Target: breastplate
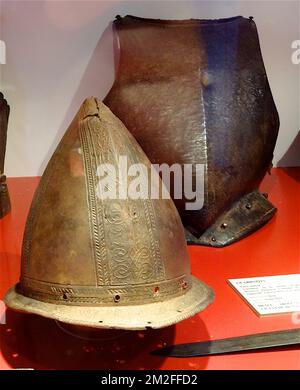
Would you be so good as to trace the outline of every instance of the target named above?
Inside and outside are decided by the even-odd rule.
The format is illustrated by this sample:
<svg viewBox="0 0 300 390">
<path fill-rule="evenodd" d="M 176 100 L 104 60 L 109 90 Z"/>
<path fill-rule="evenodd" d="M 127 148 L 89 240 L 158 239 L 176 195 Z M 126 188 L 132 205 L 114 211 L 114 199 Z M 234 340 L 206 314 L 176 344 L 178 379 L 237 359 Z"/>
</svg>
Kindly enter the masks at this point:
<svg viewBox="0 0 300 390">
<path fill-rule="evenodd" d="M 271 163 L 279 126 L 278 114 L 272 97 L 261 54 L 256 26 L 252 18 L 237 17 L 217 20 L 194 20 L 172 21 L 145 19 L 129 16 L 115 19 L 114 25 L 120 49 L 117 75 L 113 86 L 104 101 L 125 124 L 143 148 L 152 163 L 203 164 L 205 168 L 204 191 L 204 206 L 199 210 L 185 210 L 185 199 L 174 200 L 192 242 L 207 245 L 222 246 L 235 241 L 254 230 L 271 218 L 276 209 L 257 189 Z"/>
</svg>

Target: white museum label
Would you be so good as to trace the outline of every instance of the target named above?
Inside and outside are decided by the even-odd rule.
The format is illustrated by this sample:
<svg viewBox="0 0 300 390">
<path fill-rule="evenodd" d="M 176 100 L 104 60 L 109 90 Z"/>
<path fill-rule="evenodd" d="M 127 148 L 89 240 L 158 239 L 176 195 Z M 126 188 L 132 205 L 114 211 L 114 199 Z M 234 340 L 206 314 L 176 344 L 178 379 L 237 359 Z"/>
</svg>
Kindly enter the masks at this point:
<svg viewBox="0 0 300 390">
<path fill-rule="evenodd" d="M 247 302 L 255 311 L 258 315 L 266 315 L 283 313 L 298 312 L 300 311 L 300 274 L 292 274 L 288 275 L 282 275 L 262 277 L 231 279 L 228 280 L 231 285 Z"/>
</svg>

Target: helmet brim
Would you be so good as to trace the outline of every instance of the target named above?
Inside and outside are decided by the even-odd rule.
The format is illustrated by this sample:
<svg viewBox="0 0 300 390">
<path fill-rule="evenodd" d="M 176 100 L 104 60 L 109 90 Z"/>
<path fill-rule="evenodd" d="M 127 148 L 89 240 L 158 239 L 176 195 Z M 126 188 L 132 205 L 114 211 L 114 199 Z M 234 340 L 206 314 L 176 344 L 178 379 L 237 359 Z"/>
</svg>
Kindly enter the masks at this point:
<svg viewBox="0 0 300 390">
<path fill-rule="evenodd" d="M 82 326 L 97 328 L 141 330 L 149 328 L 157 329 L 172 325 L 178 322 L 188 318 L 205 309 L 214 300 L 214 294 L 212 289 L 195 277 L 192 277 L 193 281 L 192 286 L 185 294 L 165 301 L 138 305 L 96 306 L 73 306 L 61 304 L 55 304 L 43 302 L 30 298 L 18 293 L 15 286 L 10 289 L 7 293 L 4 300 L 8 307 L 17 311 L 35 314 L 65 323 Z"/>
</svg>

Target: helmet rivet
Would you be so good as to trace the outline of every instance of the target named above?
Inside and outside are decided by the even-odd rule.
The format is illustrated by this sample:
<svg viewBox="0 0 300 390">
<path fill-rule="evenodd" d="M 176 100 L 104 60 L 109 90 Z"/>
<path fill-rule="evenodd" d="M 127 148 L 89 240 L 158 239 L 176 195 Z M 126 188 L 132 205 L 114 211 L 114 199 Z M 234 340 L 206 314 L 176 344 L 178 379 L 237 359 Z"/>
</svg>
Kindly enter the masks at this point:
<svg viewBox="0 0 300 390">
<path fill-rule="evenodd" d="M 222 229 L 226 229 L 228 225 L 227 223 L 222 223 L 221 226 Z"/>
<path fill-rule="evenodd" d="M 247 202 L 246 207 L 249 211 L 252 207 L 253 206 L 249 203 L 248 204 Z"/>
<path fill-rule="evenodd" d="M 119 296 L 118 294 L 114 296 L 114 300 L 117 304 L 119 302 L 121 298 L 120 295 Z"/>
<path fill-rule="evenodd" d="M 186 289 L 188 286 L 187 282 L 185 281 L 183 281 L 181 285 L 182 289 Z"/>
<path fill-rule="evenodd" d="M 215 242 L 216 240 L 217 239 L 213 236 L 211 239 L 211 241 Z"/>
</svg>

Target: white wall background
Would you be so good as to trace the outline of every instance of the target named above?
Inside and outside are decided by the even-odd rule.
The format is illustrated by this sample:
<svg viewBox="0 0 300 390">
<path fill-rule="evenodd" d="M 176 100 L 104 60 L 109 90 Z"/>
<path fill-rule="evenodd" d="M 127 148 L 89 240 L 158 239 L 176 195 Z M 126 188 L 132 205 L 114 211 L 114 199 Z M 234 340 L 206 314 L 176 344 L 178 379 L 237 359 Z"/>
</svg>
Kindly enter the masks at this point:
<svg viewBox="0 0 300 390">
<path fill-rule="evenodd" d="M 117 14 L 123 15 L 130 14 L 144 17 L 177 19 L 192 18 L 218 18 L 239 15 L 248 16 L 253 15 L 259 31 L 262 51 L 271 87 L 281 120 L 280 133 L 275 152 L 274 164 L 287 166 L 300 165 L 299 139 L 295 140 L 300 129 L 299 110 L 299 78 L 300 66 L 291 63 L 291 42 L 300 38 L 299 23 L 299 1 L 140 1 L 26 1 L 0 0 L 0 39 L 5 41 L 7 48 L 7 65 L 0 65 L 0 86 L 11 106 L 6 164 L 6 175 L 11 176 L 22 176 L 41 175 L 56 146 L 85 97 L 93 95 L 103 98 L 112 85 L 114 74 L 111 22 Z"/>
</svg>

